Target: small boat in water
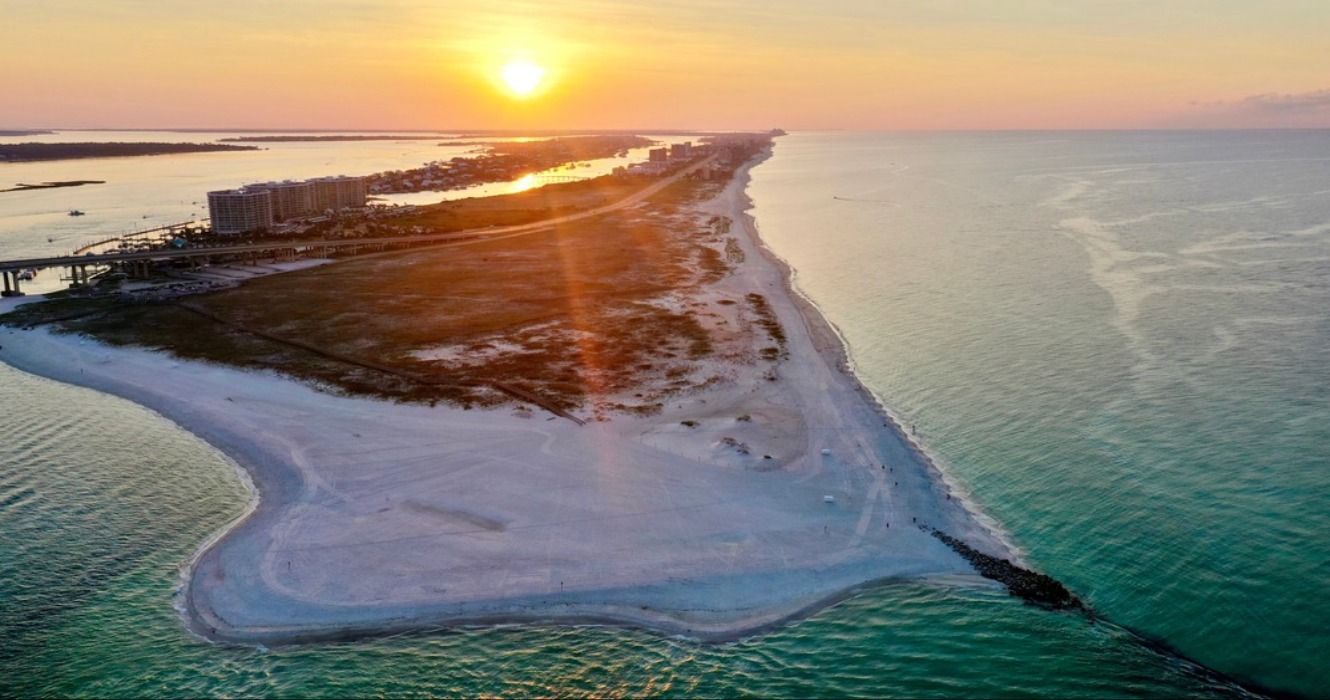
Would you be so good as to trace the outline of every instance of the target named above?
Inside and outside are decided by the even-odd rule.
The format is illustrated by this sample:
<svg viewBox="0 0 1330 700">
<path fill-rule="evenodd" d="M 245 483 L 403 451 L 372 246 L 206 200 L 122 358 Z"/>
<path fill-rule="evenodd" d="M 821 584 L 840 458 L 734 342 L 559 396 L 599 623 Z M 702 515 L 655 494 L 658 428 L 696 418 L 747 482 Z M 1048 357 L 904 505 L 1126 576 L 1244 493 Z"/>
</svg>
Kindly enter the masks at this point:
<svg viewBox="0 0 1330 700">
<path fill-rule="evenodd" d="M 73 209 L 68 212 L 68 216 L 81 216 L 85 215 L 85 212 L 75 209 Z"/>
<path fill-rule="evenodd" d="M 33 280 L 37 274 L 37 269 L 26 269 L 17 273 L 17 279 L 24 281 L 28 281 Z"/>
</svg>

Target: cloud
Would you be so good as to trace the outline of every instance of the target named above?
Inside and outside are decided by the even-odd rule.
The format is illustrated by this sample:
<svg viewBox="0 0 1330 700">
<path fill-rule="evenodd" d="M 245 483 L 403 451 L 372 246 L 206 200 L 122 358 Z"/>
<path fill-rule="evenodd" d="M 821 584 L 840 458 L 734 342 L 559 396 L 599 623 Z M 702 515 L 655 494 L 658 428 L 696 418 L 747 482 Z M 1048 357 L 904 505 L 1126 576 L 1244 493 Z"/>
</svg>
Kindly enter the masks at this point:
<svg viewBox="0 0 1330 700">
<path fill-rule="evenodd" d="M 1239 104 L 1252 109 L 1276 113 L 1315 113 L 1330 109 L 1330 88 L 1306 92 L 1291 94 L 1266 93 L 1249 96 L 1241 100 Z"/>
<path fill-rule="evenodd" d="M 1260 93 L 1237 99 L 1202 101 L 1190 101 L 1186 108 L 1163 117 L 1159 125 L 1170 127 L 1203 128 L 1330 128 L 1330 88 L 1295 93 Z"/>
</svg>

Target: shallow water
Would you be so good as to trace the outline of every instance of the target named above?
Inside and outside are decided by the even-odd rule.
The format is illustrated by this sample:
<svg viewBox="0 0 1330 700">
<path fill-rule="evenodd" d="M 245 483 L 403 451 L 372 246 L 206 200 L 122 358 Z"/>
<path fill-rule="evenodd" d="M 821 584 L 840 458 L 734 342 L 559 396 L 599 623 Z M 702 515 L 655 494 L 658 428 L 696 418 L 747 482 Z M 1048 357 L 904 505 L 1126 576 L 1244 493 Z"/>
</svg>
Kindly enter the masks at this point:
<svg viewBox="0 0 1330 700">
<path fill-rule="evenodd" d="M 1330 136 L 1323 131 L 1237 134 L 795 135 L 781 139 L 773 158 L 755 169 L 752 191 L 763 236 L 798 269 L 798 283 L 845 333 L 861 374 L 1040 567 L 1061 578 L 1113 620 L 1161 637 L 1219 670 L 1310 694 L 1325 694 L 1328 612 L 1318 599 L 1330 579 L 1330 499 L 1325 490 L 1330 441 L 1330 327 L 1325 310 L 1330 296 Z M 523 627 L 448 632 L 265 651 L 205 644 L 186 635 L 170 603 L 179 565 L 200 541 L 243 510 L 246 494 L 228 462 L 201 441 L 125 401 L 0 367 L 0 557 L 0 694 L 81 696 L 220 695 L 833 695 L 1076 697 L 1233 694 L 1186 665 L 1149 651 L 1114 628 L 1032 608 L 997 593 L 908 584 L 874 590 L 777 632 L 737 644 L 711 646 L 620 629 Z"/>
</svg>

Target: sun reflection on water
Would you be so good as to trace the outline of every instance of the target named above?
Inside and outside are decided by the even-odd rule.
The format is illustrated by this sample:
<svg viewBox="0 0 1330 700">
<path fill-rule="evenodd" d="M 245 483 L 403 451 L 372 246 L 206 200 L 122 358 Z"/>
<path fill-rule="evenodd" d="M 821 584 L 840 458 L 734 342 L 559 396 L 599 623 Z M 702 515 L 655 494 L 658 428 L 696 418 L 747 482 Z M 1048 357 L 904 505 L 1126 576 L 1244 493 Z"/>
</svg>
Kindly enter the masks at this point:
<svg viewBox="0 0 1330 700">
<path fill-rule="evenodd" d="M 539 184 L 536 174 L 527 174 L 516 180 L 511 182 L 510 186 L 511 192 L 523 192 L 531 189 L 535 187 Z"/>
</svg>

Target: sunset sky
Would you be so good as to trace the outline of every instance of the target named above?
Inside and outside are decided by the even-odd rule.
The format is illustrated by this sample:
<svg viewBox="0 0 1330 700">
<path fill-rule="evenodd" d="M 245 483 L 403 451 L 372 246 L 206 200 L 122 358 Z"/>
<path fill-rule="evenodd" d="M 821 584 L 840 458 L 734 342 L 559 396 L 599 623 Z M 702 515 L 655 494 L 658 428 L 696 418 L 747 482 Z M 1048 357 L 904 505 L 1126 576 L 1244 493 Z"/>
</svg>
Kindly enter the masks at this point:
<svg viewBox="0 0 1330 700">
<path fill-rule="evenodd" d="M 684 0 L 630 4 L 604 1 L 234 0 L 222 3 L 95 0 L 0 1 L 0 127 L 211 127 L 347 129 L 548 128 L 744 128 L 947 129 L 1330 126 L 1330 2 L 1326 0 L 1090 0 L 768 1 Z M 503 68 L 521 59 L 543 70 L 535 94 L 519 100 L 501 82 Z"/>
</svg>

